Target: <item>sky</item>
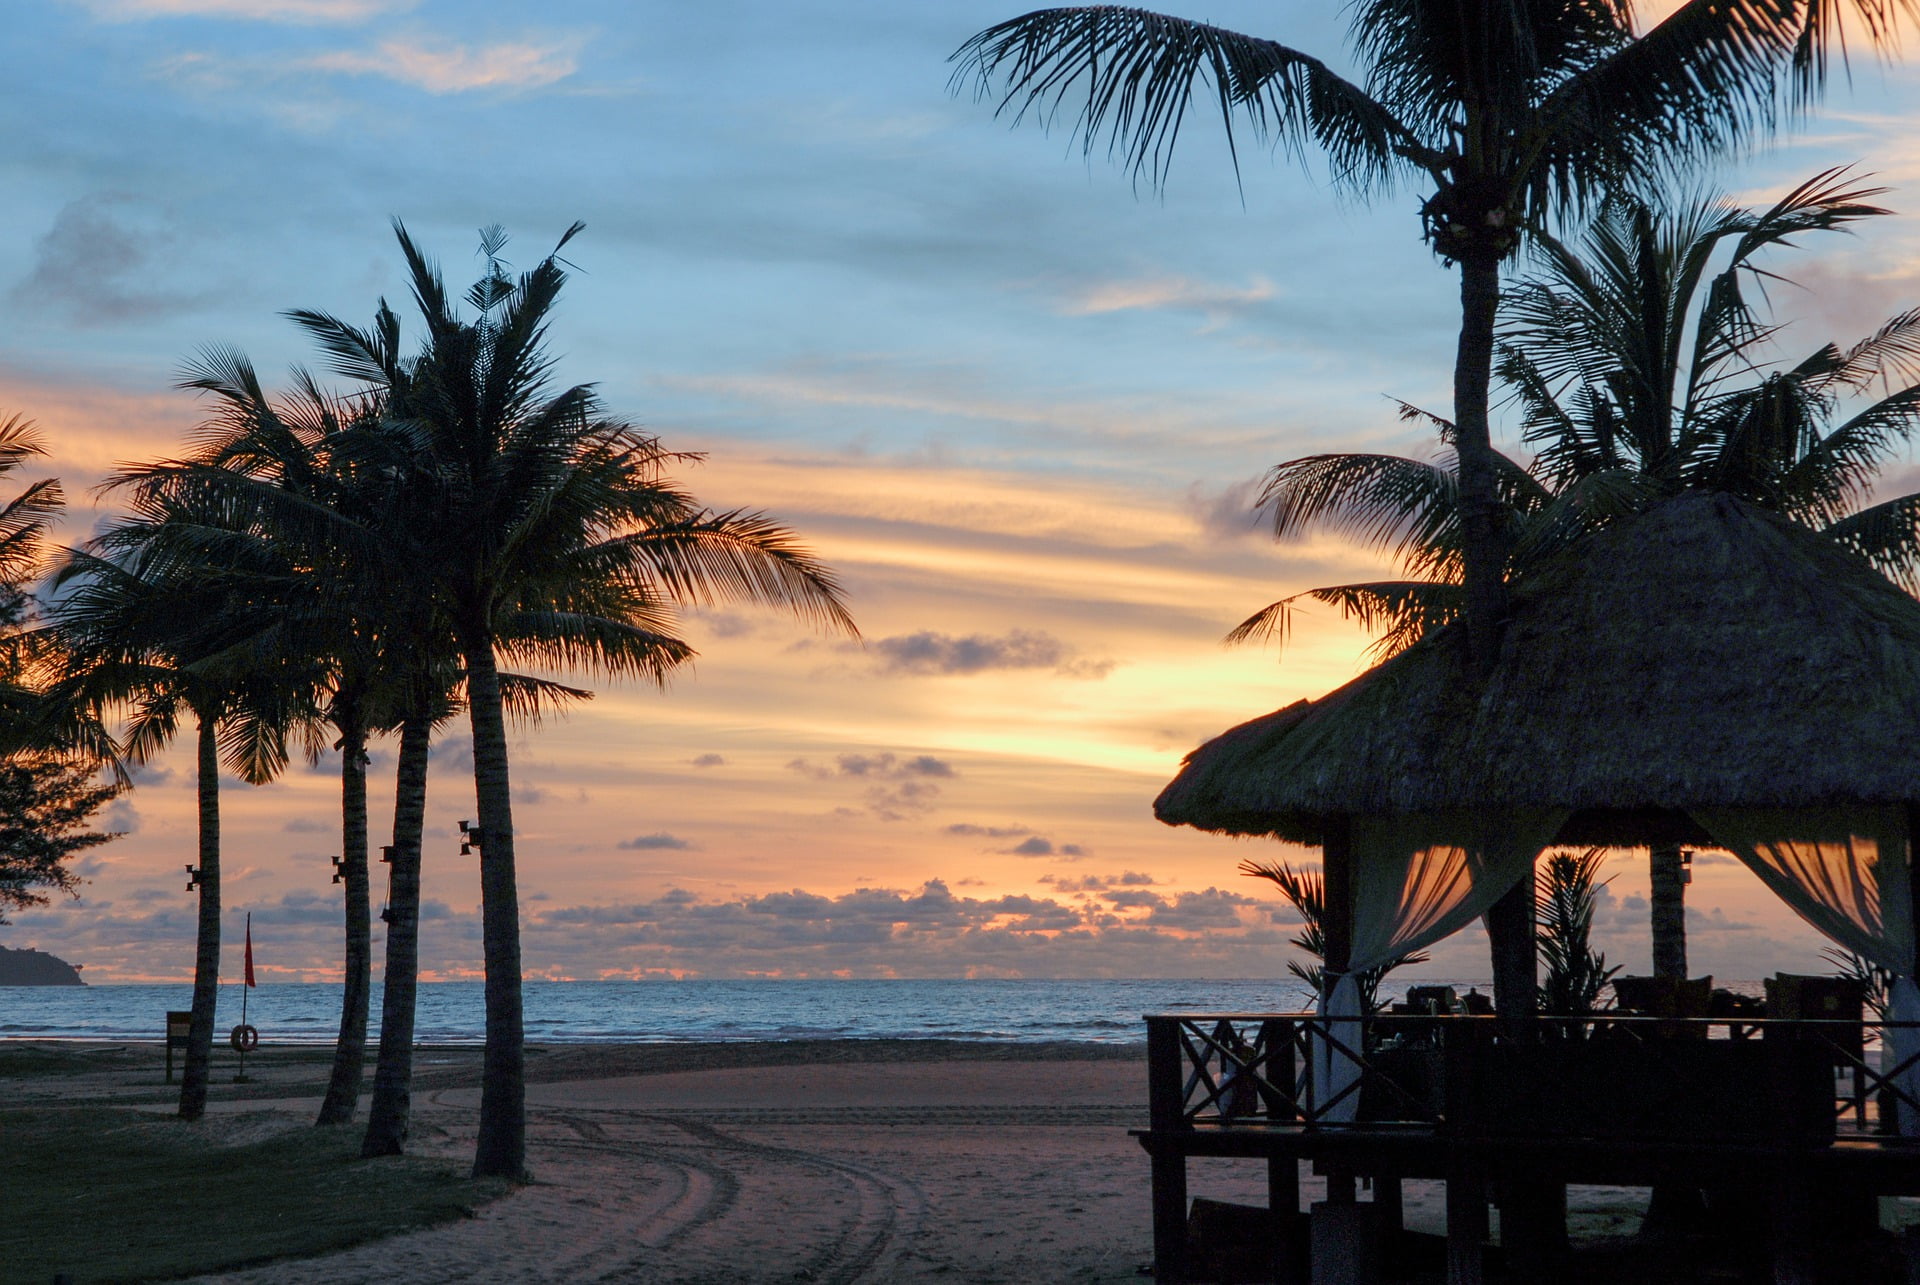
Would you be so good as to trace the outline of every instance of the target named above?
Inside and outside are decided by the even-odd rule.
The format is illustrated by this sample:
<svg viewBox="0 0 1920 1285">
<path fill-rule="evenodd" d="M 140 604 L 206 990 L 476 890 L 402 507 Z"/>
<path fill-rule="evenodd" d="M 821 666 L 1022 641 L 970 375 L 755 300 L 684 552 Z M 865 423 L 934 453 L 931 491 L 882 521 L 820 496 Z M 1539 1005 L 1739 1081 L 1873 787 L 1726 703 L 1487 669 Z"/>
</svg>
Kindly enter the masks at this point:
<svg viewBox="0 0 1920 1285">
<path fill-rule="evenodd" d="M 794 528 L 843 578 L 863 641 L 820 635 L 767 610 L 700 610 L 685 619 L 700 659 L 663 692 L 608 685 L 562 721 L 519 731 L 512 747 L 526 971 L 537 977 L 1282 977 L 1297 923 L 1238 863 L 1313 854 L 1160 826 L 1150 806 L 1186 751 L 1232 724 L 1342 684 L 1365 667 L 1367 638 L 1328 609 L 1304 611 L 1285 648 L 1224 648 L 1221 635 L 1262 605 L 1309 587 L 1384 576 L 1382 557 L 1330 535 L 1277 545 L 1250 510 L 1262 474 L 1280 461 L 1328 449 L 1436 453 L 1392 399 L 1448 409 L 1458 282 L 1421 245 L 1412 193 L 1357 204 L 1313 166 L 1245 148 L 1237 179 L 1216 122 L 1196 115 L 1159 193 L 1057 132 L 1010 124 L 949 80 L 952 50 L 1019 7 L 996 0 L 737 0 L 713 5 L 605 0 L 18 0 L 0 54 L 0 300 L 0 410 L 37 420 L 72 503 L 59 538 L 82 541 L 115 511 L 93 488 L 117 463 L 177 453 L 203 409 L 174 383 L 199 349 L 234 344 L 272 380 L 311 356 L 283 310 L 314 307 L 357 320 L 406 293 L 389 221 L 398 217 L 458 282 L 479 271 L 477 228 L 503 223 L 509 261 L 530 267 L 575 218 L 585 222 L 551 339 L 563 381 L 594 383 L 611 410 L 705 458 L 681 478 L 708 505 L 762 509 Z M 193 765 L 184 745 L 144 769 L 106 819 L 124 837 L 85 856 L 81 897 L 15 915 L 0 939 L 83 963 L 90 982 L 184 980 L 193 970 Z M 229 973 L 250 911 L 262 980 L 338 979 L 338 758 L 329 754 L 264 788 L 222 783 Z M 1885 204 L 1920 211 L 1919 70 L 1866 58 L 1789 137 L 1701 182 L 1761 203 L 1823 168 L 1851 164 L 1890 188 Z M 1900 214 L 1783 258 L 1774 295 L 1790 349 L 1859 336 L 1920 296 L 1920 220 Z M 1820 941 L 1730 858 L 1701 857 L 1690 894 L 1693 971 L 1731 978 L 1820 969 Z M 458 854 L 457 822 L 474 814 L 469 748 L 456 727 L 436 745 L 430 790 L 421 957 L 429 978 L 470 978 L 480 966 L 476 862 Z M 1219 0 L 1190 15 L 1281 39 L 1346 66 L 1339 6 Z M 1645 854 L 1610 861 L 1597 943 L 1631 972 L 1646 970 Z M 1431 975 L 1485 976 L 1485 936 L 1472 930 L 1436 948 Z M 392 746 L 373 754 L 375 834 L 390 825 Z M 1886 485 L 1920 487 L 1910 456 Z"/>
</svg>

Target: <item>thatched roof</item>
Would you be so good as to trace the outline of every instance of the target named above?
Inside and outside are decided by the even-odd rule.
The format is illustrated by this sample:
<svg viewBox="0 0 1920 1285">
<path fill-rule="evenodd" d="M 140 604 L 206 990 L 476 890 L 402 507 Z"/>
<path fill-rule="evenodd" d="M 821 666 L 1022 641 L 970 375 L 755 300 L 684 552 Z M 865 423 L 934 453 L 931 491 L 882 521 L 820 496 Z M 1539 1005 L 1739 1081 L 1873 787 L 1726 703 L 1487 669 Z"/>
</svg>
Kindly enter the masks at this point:
<svg viewBox="0 0 1920 1285">
<path fill-rule="evenodd" d="M 1470 808 L 1567 807 L 1610 821 L 1581 831 L 1585 841 L 1644 842 L 1648 819 L 1691 807 L 1797 807 L 1828 803 L 1920 801 L 1920 603 L 1832 541 L 1729 497 L 1692 493 L 1667 502 L 1628 524 L 1600 533 L 1529 578 L 1515 593 L 1495 670 L 1484 688 L 1470 681 L 1463 629 L 1451 626 L 1317 701 L 1302 702 L 1238 726 L 1196 749 L 1155 804 L 1160 820 L 1228 833 L 1275 834 L 1314 843 L 1329 817 Z"/>
</svg>

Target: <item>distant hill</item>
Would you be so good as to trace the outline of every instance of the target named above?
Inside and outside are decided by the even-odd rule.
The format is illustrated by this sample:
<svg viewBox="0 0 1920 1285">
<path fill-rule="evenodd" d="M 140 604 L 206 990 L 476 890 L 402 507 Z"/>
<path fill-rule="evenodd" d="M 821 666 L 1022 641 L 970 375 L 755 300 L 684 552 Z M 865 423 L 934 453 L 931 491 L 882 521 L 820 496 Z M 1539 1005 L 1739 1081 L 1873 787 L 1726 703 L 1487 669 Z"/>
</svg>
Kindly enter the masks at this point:
<svg viewBox="0 0 1920 1285">
<path fill-rule="evenodd" d="M 11 949 L 0 946 L 0 986 L 79 985 L 85 985 L 79 975 L 79 966 L 72 965 L 50 954 L 31 949 Z"/>
</svg>

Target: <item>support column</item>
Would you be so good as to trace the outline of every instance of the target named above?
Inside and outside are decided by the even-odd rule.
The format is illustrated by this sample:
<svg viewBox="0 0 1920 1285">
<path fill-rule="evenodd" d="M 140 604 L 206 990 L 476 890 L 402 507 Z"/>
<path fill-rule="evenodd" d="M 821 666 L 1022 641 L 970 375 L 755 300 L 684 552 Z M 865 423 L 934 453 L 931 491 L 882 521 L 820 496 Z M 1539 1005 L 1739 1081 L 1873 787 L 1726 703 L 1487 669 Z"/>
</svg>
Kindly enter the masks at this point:
<svg viewBox="0 0 1920 1285">
<path fill-rule="evenodd" d="M 1329 822 L 1324 833 L 1322 846 L 1324 907 L 1322 928 L 1325 946 L 1323 964 L 1327 977 L 1348 972 L 1352 956 L 1353 928 L 1353 857 L 1351 839 L 1351 819 L 1343 816 Z M 1352 1171 L 1327 1168 L 1327 1201 L 1338 1204 L 1350 1204 L 1356 1201 L 1356 1183 Z"/>
<path fill-rule="evenodd" d="M 1181 1283 L 1188 1277 L 1187 1200 L 1186 1155 L 1167 1134 L 1186 1128 L 1180 1028 L 1176 1020 L 1161 1018 L 1148 1020 L 1149 1109 L 1152 1206 L 1156 1281 Z"/>
<path fill-rule="evenodd" d="M 1447 1262 L 1446 1285 L 1482 1285 L 1484 1278 L 1484 1247 L 1490 1233 L 1486 1200 L 1478 1174 L 1465 1166 L 1454 1166 L 1445 1177 L 1446 1194 Z"/>
</svg>

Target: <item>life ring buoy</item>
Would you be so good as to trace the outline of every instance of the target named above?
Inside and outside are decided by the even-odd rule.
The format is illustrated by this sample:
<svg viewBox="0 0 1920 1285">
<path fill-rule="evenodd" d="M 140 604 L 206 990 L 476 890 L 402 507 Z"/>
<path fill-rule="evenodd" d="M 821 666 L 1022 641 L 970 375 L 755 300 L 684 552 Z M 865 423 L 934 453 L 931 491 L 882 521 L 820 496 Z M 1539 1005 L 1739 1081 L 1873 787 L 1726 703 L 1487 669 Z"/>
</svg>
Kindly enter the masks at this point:
<svg viewBox="0 0 1920 1285">
<path fill-rule="evenodd" d="M 234 1027 L 230 1033 L 229 1042 L 234 1050 L 241 1053 L 251 1052 L 258 1047 L 260 1038 L 257 1029 L 249 1024 L 241 1024 Z"/>
</svg>

